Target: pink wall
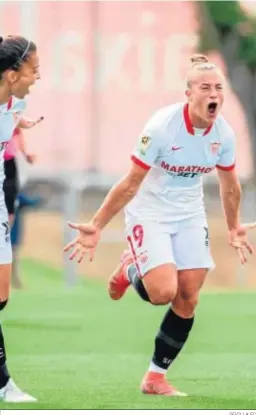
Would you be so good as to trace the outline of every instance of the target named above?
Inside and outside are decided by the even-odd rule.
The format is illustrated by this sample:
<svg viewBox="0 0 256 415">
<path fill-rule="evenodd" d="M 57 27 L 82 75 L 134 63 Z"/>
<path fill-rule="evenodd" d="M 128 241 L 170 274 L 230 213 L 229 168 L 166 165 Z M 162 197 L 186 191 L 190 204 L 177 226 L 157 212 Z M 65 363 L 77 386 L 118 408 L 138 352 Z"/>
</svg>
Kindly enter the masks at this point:
<svg viewBox="0 0 256 415">
<path fill-rule="evenodd" d="M 129 164 L 129 153 L 144 123 L 154 110 L 162 106 L 184 98 L 184 79 L 189 57 L 196 49 L 197 39 L 197 30 L 196 9 L 192 2 L 73 2 L 31 2 L 29 7 L 18 3 L 1 3 L 0 8 L 0 20 L 2 33 L 21 32 L 33 38 L 38 43 L 41 60 L 42 81 L 35 88 L 29 99 L 28 115 L 34 116 L 45 115 L 45 122 L 35 130 L 28 132 L 27 136 L 31 138 L 31 148 L 37 151 L 39 155 L 37 169 L 50 171 L 65 168 L 79 168 L 91 167 L 95 164 L 105 173 L 122 173 Z M 250 149 L 247 130 L 242 112 L 238 102 L 229 89 L 223 113 L 233 125 L 237 133 L 238 153 L 238 167 L 241 175 L 246 176 L 251 172 Z"/>
</svg>

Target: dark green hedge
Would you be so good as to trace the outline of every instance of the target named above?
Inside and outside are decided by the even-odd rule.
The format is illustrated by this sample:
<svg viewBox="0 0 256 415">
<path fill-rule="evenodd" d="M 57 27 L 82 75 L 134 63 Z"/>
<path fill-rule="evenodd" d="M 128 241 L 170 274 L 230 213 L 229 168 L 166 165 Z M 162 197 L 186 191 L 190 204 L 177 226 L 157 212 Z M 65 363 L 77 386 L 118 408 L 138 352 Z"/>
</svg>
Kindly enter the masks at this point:
<svg viewBox="0 0 256 415">
<path fill-rule="evenodd" d="M 240 59 L 245 61 L 252 70 L 256 70 L 256 18 L 248 15 L 241 7 L 239 1 L 220 1 L 217 0 L 213 1 L 204 1 L 203 4 L 209 17 L 216 29 L 219 37 L 219 41 L 223 42 L 228 34 L 232 33 L 237 36 L 238 41 L 237 56 Z M 207 25 L 205 25 L 202 33 L 207 39 L 202 39 L 202 46 L 205 50 L 209 49 L 211 41 L 210 37 L 212 32 L 207 30 Z M 217 40 L 212 39 L 214 43 Z"/>
</svg>

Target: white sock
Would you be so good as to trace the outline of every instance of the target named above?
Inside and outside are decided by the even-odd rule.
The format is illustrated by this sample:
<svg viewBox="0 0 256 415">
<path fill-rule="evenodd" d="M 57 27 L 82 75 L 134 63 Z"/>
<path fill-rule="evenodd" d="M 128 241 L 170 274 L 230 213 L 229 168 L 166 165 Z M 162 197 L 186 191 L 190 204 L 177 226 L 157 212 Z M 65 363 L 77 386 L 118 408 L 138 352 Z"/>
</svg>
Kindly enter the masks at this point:
<svg viewBox="0 0 256 415">
<path fill-rule="evenodd" d="M 159 366 L 156 365 L 152 362 L 151 361 L 149 368 L 149 372 L 153 372 L 162 374 L 166 374 L 167 370 L 159 367 Z"/>
</svg>

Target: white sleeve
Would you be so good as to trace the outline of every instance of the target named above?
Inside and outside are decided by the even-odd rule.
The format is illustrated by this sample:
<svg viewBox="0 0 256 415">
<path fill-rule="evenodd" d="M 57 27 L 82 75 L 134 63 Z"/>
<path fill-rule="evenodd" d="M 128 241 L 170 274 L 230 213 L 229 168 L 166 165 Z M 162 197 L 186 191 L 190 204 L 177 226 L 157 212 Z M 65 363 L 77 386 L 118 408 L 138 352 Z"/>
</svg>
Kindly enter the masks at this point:
<svg viewBox="0 0 256 415">
<path fill-rule="evenodd" d="M 131 157 L 132 161 L 140 166 L 146 170 L 149 170 L 154 164 L 159 155 L 160 151 L 161 142 L 160 131 L 159 127 L 157 127 L 156 123 L 151 120 L 146 124 L 140 135 L 136 145 L 132 152 Z"/>
<path fill-rule="evenodd" d="M 225 140 L 223 144 L 223 147 L 220 155 L 219 156 L 218 162 L 216 166 L 218 169 L 225 170 L 230 170 L 234 168 L 235 166 L 235 138 L 234 134 L 230 134 Z"/>
<path fill-rule="evenodd" d="M 26 108 L 26 101 L 23 99 L 19 99 L 15 97 L 13 99 L 13 103 L 11 109 L 12 112 L 17 113 L 23 113 Z"/>
</svg>

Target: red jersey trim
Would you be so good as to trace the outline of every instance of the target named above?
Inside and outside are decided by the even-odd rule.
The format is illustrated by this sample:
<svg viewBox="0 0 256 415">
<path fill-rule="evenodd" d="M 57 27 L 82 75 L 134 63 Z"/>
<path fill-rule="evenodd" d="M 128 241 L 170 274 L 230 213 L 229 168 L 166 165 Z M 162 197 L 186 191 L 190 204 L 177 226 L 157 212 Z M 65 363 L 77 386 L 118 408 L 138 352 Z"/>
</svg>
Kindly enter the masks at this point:
<svg viewBox="0 0 256 415">
<path fill-rule="evenodd" d="M 217 168 L 224 171 L 229 171 L 233 169 L 234 169 L 235 165 L 235 162 L 233 165 L 227 166 L 216 165 L 216 169 Z"/>
<path fill-rule="evenodd" d="M 11 96 L 8 101 L 7 106 L 7 110 L 10 110 L 12 106 L 12 96 Z"/>
<path fill-rule="evenodd" d="M 183 111 L 184 119 L 186 127 L 187 130 L 189 134 L 194 135 L 194 128 L 190 119 L 189 114 L 189 103 L 185 104 Z M 204 136 L 207 135 L 210 131 L 213 125 L 212 123 L 204 132 L 203 134 Z"/>
<path fill-rule="evenodd" d="M 131 159 L 136 165 L 137 165 L 146 170 L 150 170 L 151 167 L 143 162 L 135 156 L 133 155 L 132 154 Z"/>
</svg>

